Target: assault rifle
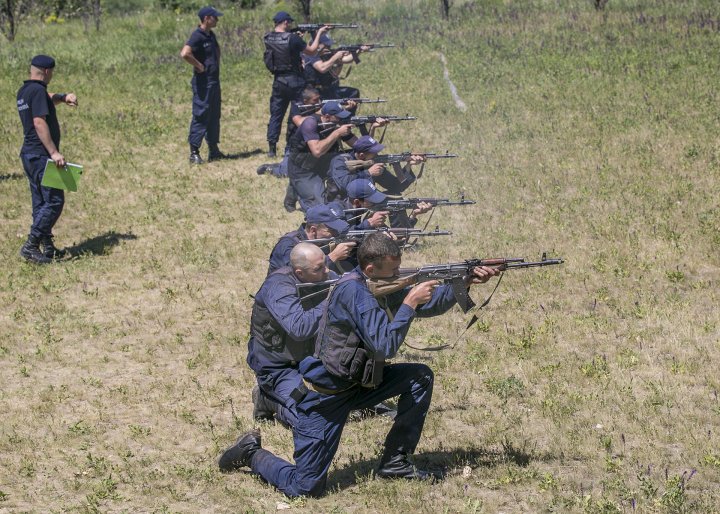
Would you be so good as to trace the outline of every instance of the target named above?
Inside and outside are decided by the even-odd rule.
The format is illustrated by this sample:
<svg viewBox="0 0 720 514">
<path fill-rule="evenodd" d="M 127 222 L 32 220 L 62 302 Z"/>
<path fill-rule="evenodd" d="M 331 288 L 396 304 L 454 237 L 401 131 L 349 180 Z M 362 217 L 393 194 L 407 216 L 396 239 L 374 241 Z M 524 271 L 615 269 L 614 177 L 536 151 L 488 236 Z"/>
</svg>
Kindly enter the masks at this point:
<svg viewBox="0 0 720 514">
<path fill-rule="evenodd" d="M 361 63 L 358 55 L 364 48 L 368 48 L 369 52 L 373 51 L 378 48 L 392 48 L 396 46 L 393 44 L 369 43 L 364 44 L 360 43 L 361 44 L 340 45 L 329 50 L 329 52 L 324 53 L 321 57 L 323 61 L 329 60 L 335 53 L 344 51 L 352 53 L 353 61 L 357 64 Z"/>
<path fill-rule="evenodd" d="M 404 288 L 421 282 L 437 280 L 451 285 L 456 301 L 465 314 L 476 305 L 468 293 L 468 287 L 465 280 L 469 275 L 474 267 L 481 266 L 488 266 L 495 267 L 502 271 L 540 267 L 563 264 L 564 260 L 560 258 L 548 258 L 544 252 L 539 261 L 527 262 L 522 258 L 480 259 L 471 259 L 461 262 L 426 266 L 418 268 L 400 269 L 399 276 L 392 279 L 372 279 L 367 282 L 376 297 L 384 296 Z"/>
<path fill-rule="evenodd" d="M 356 219 L 361 217 L 371 209 L 361 207 L 357 207 L 359 208 L 344 209 L 343 213 L 345 221 L 349 222 Z"/>
<path fill-rule="evenodd" d="M 440 198 L 412 198 L 393 200 L 387 200 L 385 203 L 372 209 L 376 211 L 386 211 L 393 212 L 404 211 L 408 209 L 416 209 L 419 203 L 428 203 L 433 207 L 440 207 L 461 205 L 471 205 L 477 203 L 474 201 L 465 199 L 462 195 L 458 201 L 452 201 L 448 199 Z"/>
<path fill-rule="evenodd" d="M 450 284 L 458 304 L 465 314 L 477 304 L 469 297 L 466 279 L 475 267 L 482 266 L 494 267 L 502 271 L 523 269 L 561 264 L 565 261 L 561 258 L 548 258 L 544 252 L 539 261 L 528 262 L 523 258 L 507 258 L 469 259 L 462 262 L 444 264 L 430 265 L 417 268 L 400 268 L 398 276 L 385 279 L 368 279 L 367 283 L 369 288 L 375 297 L 379 298 L 419 283 L 427 281 L 439 281 L 446 284 Z M 295 286 L 302 300 L 323 294 L 327 294 L 337 279 L 314 283 L 300 283 Z"/>
<path fill-rule="evenodd" d="M 349 24 L 345 23 L 317 23 L 315 24 L 299 24 L 294 28 L 290 29 L 289 32 L 316 32 L 321 28 L 325 26 L 329 27 L 331 29 L 358 29 L 359 25 L 352 23 Z"/>
<path fill-rule="evenodd" d="M 349 172 L 353 173 L 360 170 L 367 169 L 377 163 L 391 164 L 398 179 L 403 183 L 406 179 L 406 173 L 399 165 L 400 162 L 406 162 L 410 160 L 413 155 L 424 157 L 426 159 L 438 159 L 457 158 L 458 154 L 452 154 L 447 152 L 443 154 L 432 152 L 414 152 L 409 151 L 398 154 L 391 154 L 379 155 L 371 160 L 350 160 L 346 161 L 346 166 Z M 424 167 L 423 163 L 417 178 L 421 178 Z"/>
<path fill-rule="evenodd" d="M 447 152 L 443 154 L 439 154 L 435 152 L 414 152 L 409 151 L 396 154 L 377 155 L 373 160 L 350 160 L 346 161 L 346 165 L 349 171 L 352 172 L 369 168 L 373 165 L 378 163 L 389 164 L 401 162 L 406 162 L 410 160 L 412 156 L 420 156 L 426 159 L 434 159 L 457 158 L 458 154 L 452 154 Z"/>
<path fill-rule="evenodd" d="M 346 104 L 351 101 L 358 104 L 367 103 L 384 103 L 388 100 L 377 98 L 378 99 L 360 98 L 341 98 L 339 99 L 335 99 L 321 100 L 320 102 L 313 104 L 298 104 L 297 106 L 303 116 L 313 113 L 320 109 L 324 105 L 329 102 L 336 102 L 340 104 Z"/>
<path fill-rule="evenodd" d="M 353 125 L 358 126 L 376 122 L 378 118 L 381 118 L 390 121 L 410 121 L 417 120 L 417 117 L 406 115 L 407 116 L 389 115 L 367 115 L 363 116 L 353 116 L 345 120 L 341 120 L 339 123 L 329 122 L 318 123 L 318 127 L 326 127 L 320 131 L 320 135 L 322 135 L 333 130 L 337 127 L 343 125 Z"/>
<path fill-rule="evenodd" d="M 393 234 L 399 239 L 404 239 L 420 237 L 443 236 L 453 234 L 449 231 L 441 230 L 437 227 L 432 231 L 424 231 L 420 229 L 410 228 L 394 228 L 380 227 L 382 228 L 363 230 L 351 230 L 336 237 L 312 239 L 303 241 L 303 242 L 315 244 L 322 248 L 330 245 L 348 242 L 362 242 L 366 236 L 379 232 Z"/>
</svg>

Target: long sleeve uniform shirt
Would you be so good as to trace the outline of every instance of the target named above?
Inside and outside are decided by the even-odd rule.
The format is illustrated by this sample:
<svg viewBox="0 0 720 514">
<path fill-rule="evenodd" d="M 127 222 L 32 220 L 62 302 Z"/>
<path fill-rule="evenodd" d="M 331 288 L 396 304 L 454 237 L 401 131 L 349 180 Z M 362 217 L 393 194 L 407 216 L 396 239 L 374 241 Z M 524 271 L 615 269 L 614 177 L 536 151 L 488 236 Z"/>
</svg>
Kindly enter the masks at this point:
<svg viewBox="0 0 720 514">
<path fill-rule="evenodd" d="M 456 302 L 451 286 L 445 285 L 436 288 L 429 302 L 419 307 L 417 311 L 402 303 L 410 288 L 386 296 L 382 301 L 385 307 L 375 298 L 368 288 L 366 278 L 358 267 L 352 272 L 358 276 L 358 280 L 349 280 L 336 286 L 329 298 L 327 323 L 344 325 L 352 328 L 369 350 L 388 359 L 395 356 L 405 338 L 414 317 L 432 317 L 448 311 Z M 351 383 L 329 373 L 320 360 L 314 357 L 309 357 L 300 362 L 300 370 L 306 379 L 322 387 L 333 389 L 341 389 L 349 387 Z M 391 319 L 385 308 L 395 313 Z"/>
<path fill-rule="evenodd" d="M 255 296 L 255 302 L 268 310 L 287 336 L 286 340 L 288 345 L 296 344 L 303 345 L 310 339 L 314 340 L 328 299 L 317 300 L 302 301 L 295 285 L 301 281 L 293 274 L 272 273 L 265 281 Z M 285 357 L 270 350 L 257 341 L 252 334 L 248 344 L 247 363 L 257 373 L 274 369 L 284 368 L 290 365 Z M 331 272 L 330 278 L 337 278 L 337 275 Z"/>
</svg>

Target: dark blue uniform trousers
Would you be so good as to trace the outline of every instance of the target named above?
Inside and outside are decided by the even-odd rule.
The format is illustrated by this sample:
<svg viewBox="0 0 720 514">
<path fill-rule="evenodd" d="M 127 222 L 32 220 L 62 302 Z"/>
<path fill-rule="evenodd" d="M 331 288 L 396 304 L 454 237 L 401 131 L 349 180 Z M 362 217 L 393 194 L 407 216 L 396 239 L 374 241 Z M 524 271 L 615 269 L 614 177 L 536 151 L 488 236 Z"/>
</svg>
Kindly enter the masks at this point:
<svg viewBox="0 0 720 514">
<path fill-rule="evenodd" d="M 62 213 L 64 202 L 64 190 L 49 188 L 41 185 L 48 157 L 43 155 L 27 154 L 20 155 L 26 175 L 29 181 L 32 203 L 32 214 L 33 222 L 31 228 L 30 235 L 39 238 L 46 236 L 52 236 L 52 229 Z"/>
<path fill-rule="evenodd" d="M 368 389 L 357 386 L 347 391 L 334 395 L 324 395 L 311 390 L 297 406 L 298 419 L 294 431 L 294 454 L 295 466 L 265 450 L 258 450 L 253 456 L 251 462 L 252 471 L 290 497 L 307 496 L 319 496 L 326 490 L 328 470 L 338 448 L 343 428 L 351 410 L 371 407 L 399 394 L 397 415 L 385 441 L 386 452 L 402 451 L 413 454 L 419 440 L 426 415 L 430 405 L 433 385 L 433 374 L 430 368 L 423 364 L 393 364 L 385 367 L 383 381 L 376 389 Z"/>
<path fill-rule="evenodd" d="M 311 207 L 325 203 L 325 183 L 322 177 L 315 171 L 301 168 L 289 162 L 288 166 L 289 186 L 295 192 L 298 197 L 302 211 L 305 212 Z"/>
<path fill-rule="evenodd" d="M 219 78 L 210 76 L 206 74 L 195 74 L 191 81 L 193 94 L 192 111 L 193 116 L 190 125 L 188 141 L 191 146 L 199 148 L 204 137 L 210 146 L 214 146 L 218 144 L 220 138 L 221 92 Z"/>
<path fill-rule="evenodd" d="M 272 87 L 272 93 L 270 99 L 270 117 L 267 130 L 267 141 L 270 143 L 277 143 L 280 137 L 282 122 L 290 102 L 293 101 L 300 101 L 305 84 L 305 78 L 294 75 L 281 75 L 275 77 Z"/>
<path fill-rule="evenodd" d="M 290 395 L 302 382 L 302 377 L 297 369 L 293 368 L 286 368 L 281 370 L 260 374 L 256 374 L 258 385 L 264 394 L 280 405 L 279 412 L 276 412 L 276 418 L 283 423 L 294 428 L 297 423 L 297 416 L 296 403 Z"/>
</svg>

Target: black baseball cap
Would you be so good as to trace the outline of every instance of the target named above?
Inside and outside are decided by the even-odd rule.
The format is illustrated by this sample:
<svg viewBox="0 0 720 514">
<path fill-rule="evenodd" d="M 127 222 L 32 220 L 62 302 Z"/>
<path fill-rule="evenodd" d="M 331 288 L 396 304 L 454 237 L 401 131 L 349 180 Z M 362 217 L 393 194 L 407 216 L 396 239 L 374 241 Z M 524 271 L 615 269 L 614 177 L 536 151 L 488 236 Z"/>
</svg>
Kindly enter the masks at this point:
<svg viewBox="0 0 720 514">
<path fill-rule="evenodd" d="M 219 17 L 223 15 L 222 13 L 213 7 L 209 6 L 208 6 L 201 8 L 198 13 L 200 20 L 203 20 L 206 16 L 210 16 Z"/>
</svg>

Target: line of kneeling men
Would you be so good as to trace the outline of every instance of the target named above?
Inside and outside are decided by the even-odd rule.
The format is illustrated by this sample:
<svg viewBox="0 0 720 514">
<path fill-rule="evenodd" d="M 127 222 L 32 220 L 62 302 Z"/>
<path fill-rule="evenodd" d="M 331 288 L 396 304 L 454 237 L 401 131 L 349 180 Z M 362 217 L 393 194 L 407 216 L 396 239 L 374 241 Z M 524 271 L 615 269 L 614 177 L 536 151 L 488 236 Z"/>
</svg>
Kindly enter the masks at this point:
<svg viewBox="0 0 720 514">
<path fill-rule="evenodd" d="M 373 297 L 367 280 L 388 279 L 399 275 L 402 251 L 399 244 L 384 233 L 370 234 L 356 249 L 356 267 L 338 278 L 327 294 L 302 297 L 296 285 L 300 283 L 319 283 L 339 276 L 331 270 L 340 262 L 350 260 L 351 246 L 327 255 L 317 246 L 302 241 L 323 234 L 343 233 L 349 227 L 341 212 L 329 204 L 308 209 L 305 223 L 297 231 L 284 235 L 273 250 L 269 273 L 256 295 L 252 313 L 247 362 L 256 374 L 258 387 L 253 390 L 254 419 L 273 418 L 292 428 L 294 443 L 294 465 L 261 447 L 261 434 L 257 429 L 244 434 L 219 457 L 220 470 L 231 471 L 246 467 L 290 497 L 320 495 L 326 490 L 328 470 L 339 444 L 344 425 L 353 411 L 374 408 L 390 398 L 398 397 L 393 424 L 386 438 L 376 475 L 383 478 L 432 479 L 441 477 L 440 473 L 418 469 L 407 457 L 415 451 L 430 404 L 433 385 L 433 373 L 427 365 L 412 363 L 392 364 L 388 362 L 397 354 L 415 317 L 428 317 L 446 313 L 456 302 L 451 286 L 434 281 L 424 282 L 380 298 Z M 476 267 L 467 279 L 467 287 L 487 281 L 500 271 L 487 267 Z"/>
</svg>

